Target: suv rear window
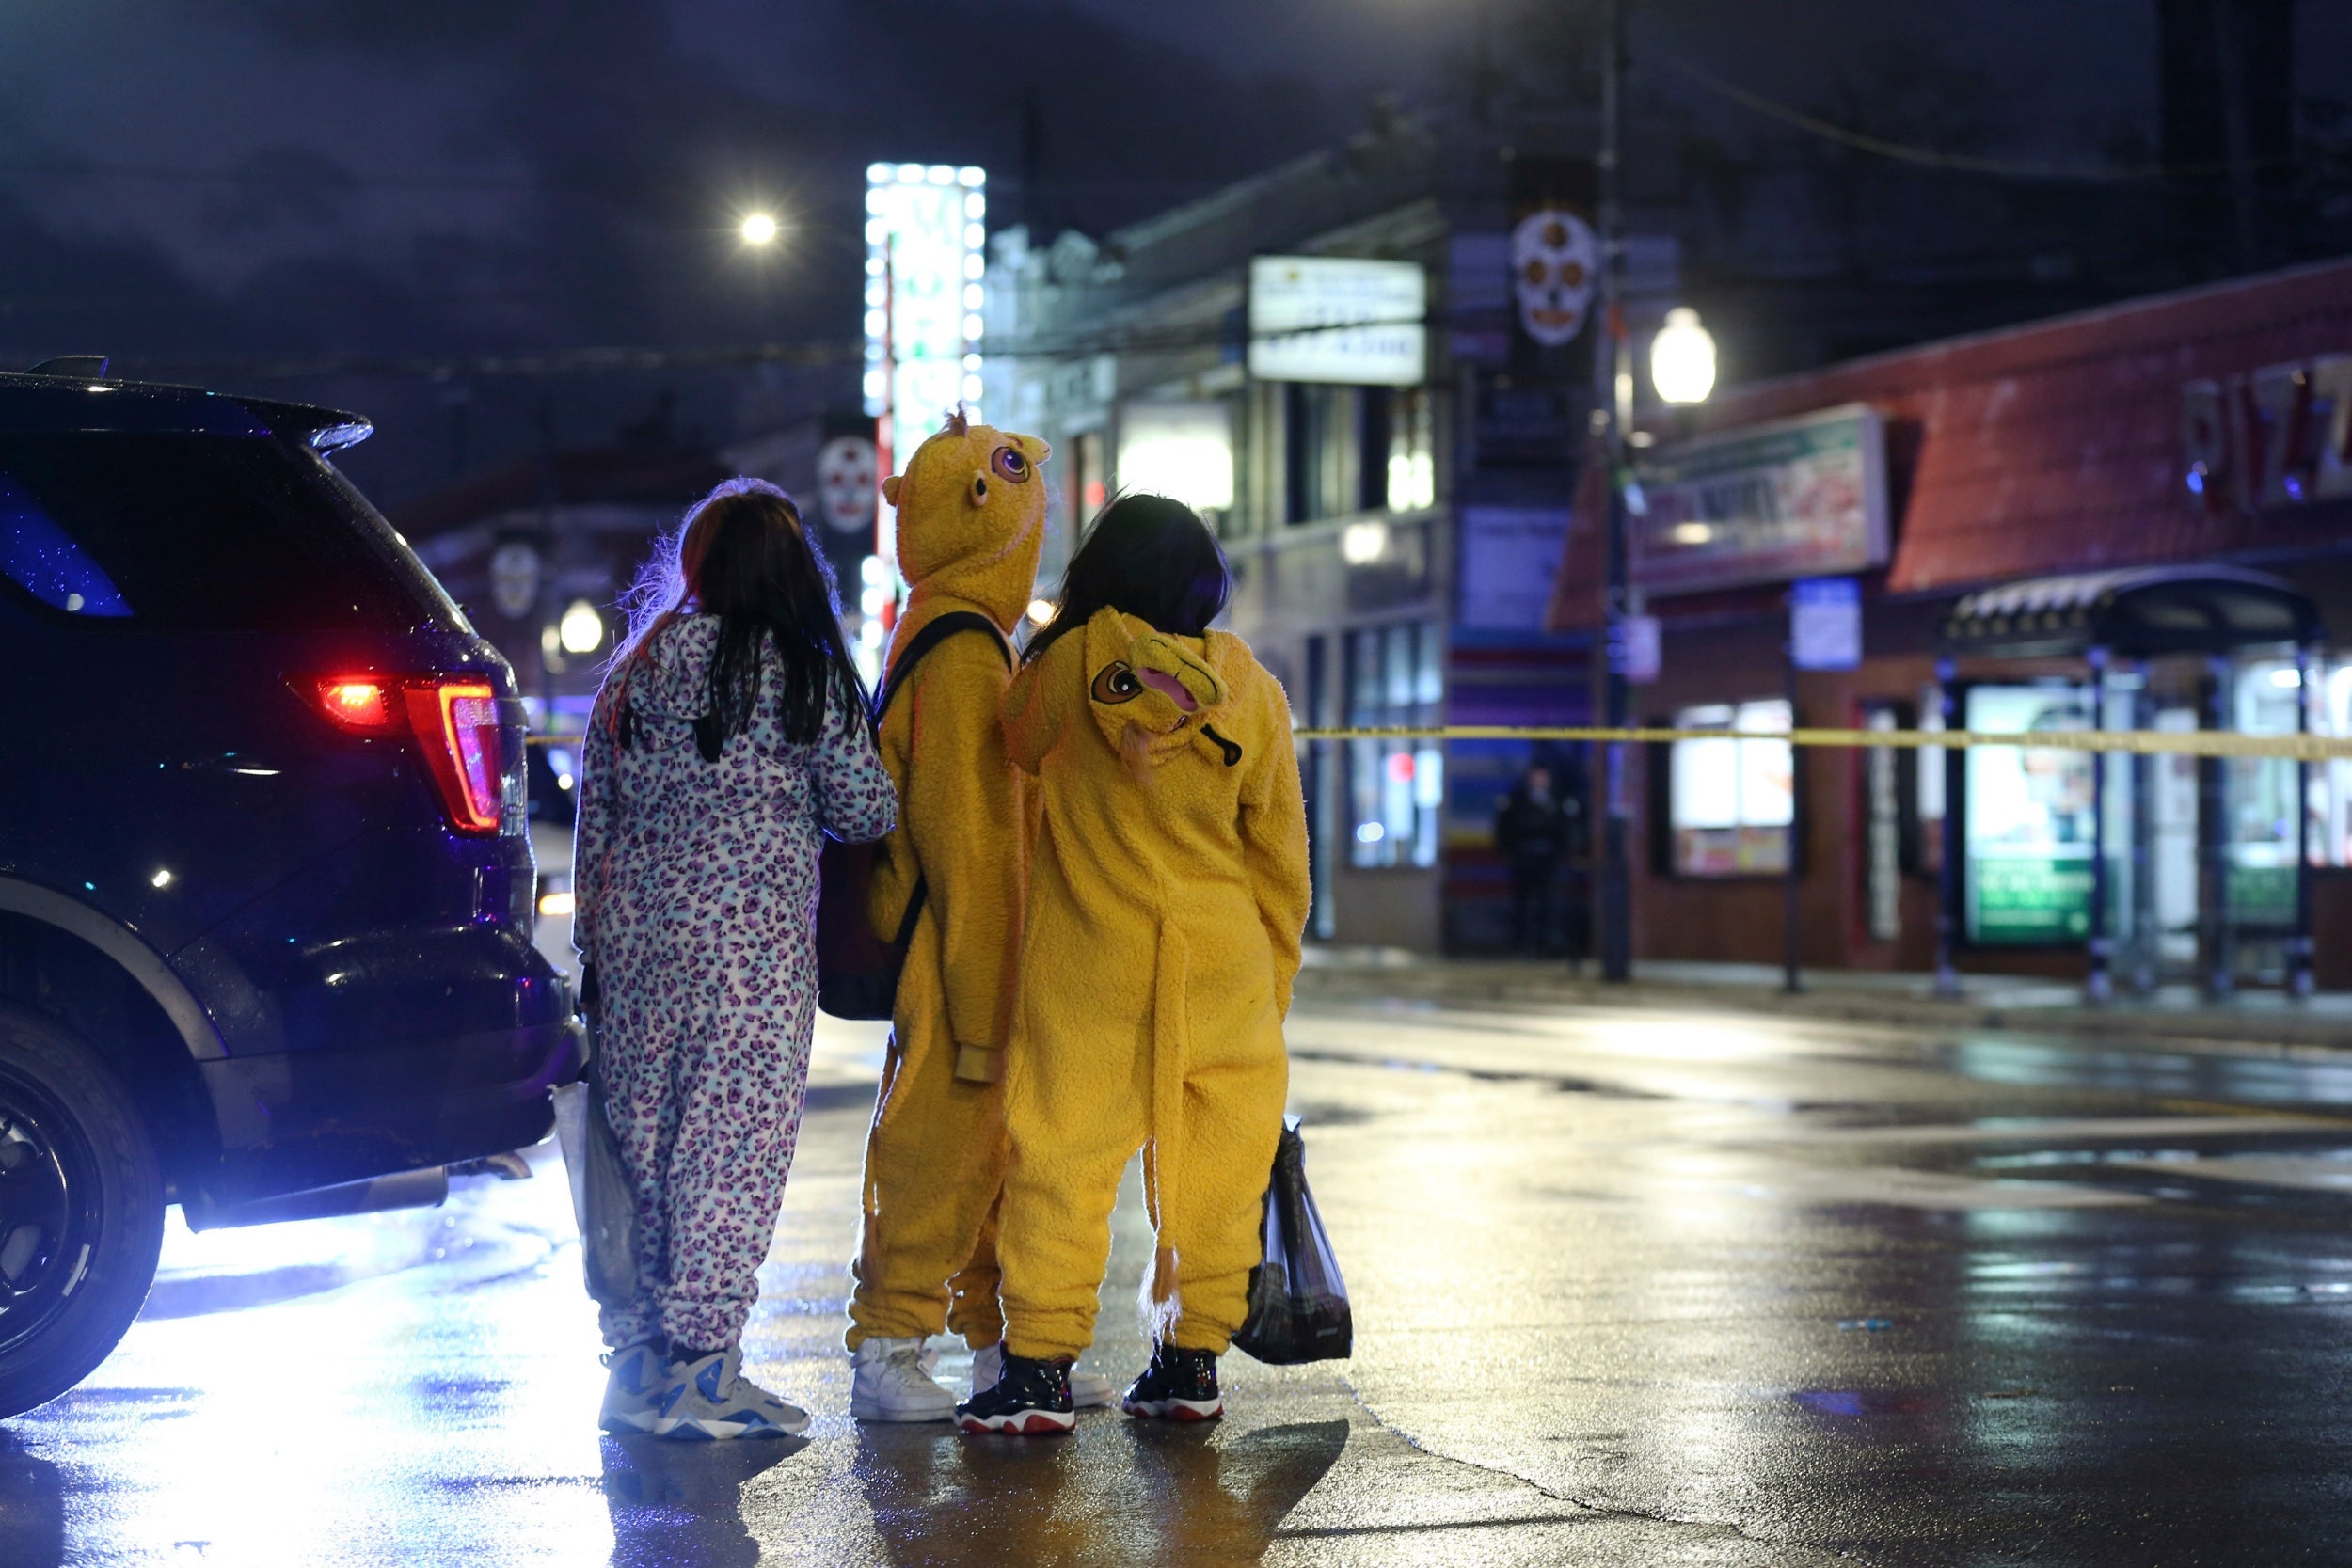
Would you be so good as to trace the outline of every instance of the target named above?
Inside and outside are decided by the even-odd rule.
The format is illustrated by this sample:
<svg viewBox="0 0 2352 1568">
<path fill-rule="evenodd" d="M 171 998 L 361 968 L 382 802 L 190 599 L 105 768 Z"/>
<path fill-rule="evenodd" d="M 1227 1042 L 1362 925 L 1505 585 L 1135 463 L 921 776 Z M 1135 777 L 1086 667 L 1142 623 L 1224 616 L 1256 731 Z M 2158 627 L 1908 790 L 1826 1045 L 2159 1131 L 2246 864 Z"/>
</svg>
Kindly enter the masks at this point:
<svg viewBox="0 0 2352 1568">
<path fill-rule="evenodd" d="M 42 603 L 66 613 L 193 630 L 308 630 L 429 626 L 462 630 L 463 616 L 373 508 L 324 458 L 277 438 L 169 433 L 73 432 L 0 435 L 0 576 Z"/>
</svg>

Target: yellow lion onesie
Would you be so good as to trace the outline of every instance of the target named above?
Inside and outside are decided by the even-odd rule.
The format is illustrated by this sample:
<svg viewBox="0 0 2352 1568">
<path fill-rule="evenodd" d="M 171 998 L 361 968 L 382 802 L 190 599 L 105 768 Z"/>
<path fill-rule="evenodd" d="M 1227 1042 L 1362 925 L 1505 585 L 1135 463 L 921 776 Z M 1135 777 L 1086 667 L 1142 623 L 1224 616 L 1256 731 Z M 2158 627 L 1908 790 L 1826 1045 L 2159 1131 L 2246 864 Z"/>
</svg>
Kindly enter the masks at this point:
<svg viewBox="0 0 2352 1568">
<path fill-rule="evenodd" d="M 1008 1352 L 1044 1360 L 1078 1354 L 1089 1344 L 1109 1247 L 1109 1218 L 1123 1164 L 1148 1141 L 1147 1192 L 1159 1246 L 1145 1287 L 1152 1331 L 1179 1348 L 1221 1354 L 1245 1317 L 1248 1270 L 1261 1260 L 1261 1204 L 1279 1132 L 1288 1075 L 1282 1031 L 1297 970 L 1310 890 L 1304 811 L 1286 697 L 1236 636 L 1175 637 L 1107 608 L 1023 669 L 1004 699 L 1011 761 L 1038 776 L 1042 806 L 1006 1101 L 1011 1148 L 998 1237 Z"/>
<path fill-rule="evenodd" d="M 881 731 L 881 755 L 899 793 L 900 819 L 877 867 L 870 915 L 879 934 L 895 936 L 919 877 L 926 894 L 896 994 L 893 1035 L 866 1153 L 864 1225 L 846 1342 L 854 1355 L 867 1339 L 919 1342 L 950 1325 L 977 1349 L 1001 1338 L 993 1247 L 984 1235 L 1003 1174 L 1002 1066 L 1011 1024 L 1033 815 L 1027 784 L 1007 758 L 997 711 L 1011 673 L 1009 636 L 1029 602 L 1044 534 L 1047 490 L 1037 470 L 1050 453 L 1044 440 L 969 423 L 959 413 L 884 483 L 884 497 L 898 508 L 897 559 L 912 593 L 892 641 L 892 664 L 937 617 L 960 611 L 980 614 L 995 631 L 949 634 L 923 657 L 890 706 Z M 872 1408 L 863 1372 L 852 1397 L 855 1414 L 898 1419 L 948 1418 L 953 1402 L 928 1382 L 928 1359 L 914 1386 L 933 1406 Z"/>
</svg>

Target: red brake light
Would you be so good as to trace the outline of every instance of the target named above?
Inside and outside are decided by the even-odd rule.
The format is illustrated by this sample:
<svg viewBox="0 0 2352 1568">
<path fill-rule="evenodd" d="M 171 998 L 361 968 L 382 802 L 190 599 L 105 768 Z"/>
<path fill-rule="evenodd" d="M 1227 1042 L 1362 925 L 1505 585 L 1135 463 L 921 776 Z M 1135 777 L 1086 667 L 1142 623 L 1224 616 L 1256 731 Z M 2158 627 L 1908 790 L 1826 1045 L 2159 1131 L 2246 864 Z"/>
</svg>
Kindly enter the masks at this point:
<svg viewBox="0 0 2352 1568">
<path fill-rule="evenodd" d="M 417 739 L 451 825 L 461 832 L 496 833 L 503 816 L 505 763 L 496 691 L 489 682 L 474 678 L 322 677 L 316 689 L 322 712 L 338 727 L 358 734 L 385 735 L 405 728 Z"/>
<path fill-rule="evenodd" d="M 462 832 L 495 832 L 500 827 L 502 800 L 502 755 L 495 691 L 488 683 L 474 681 L 424 681 L 409 687 L 406 693 L 411 723 L 421 743 L 453 825 Z"/>
<path fill-rule="evenodd" d="M 360 732 L 377 732 L 391 728 L 399 719 L 391 700 L 393 689 L 389 683 L 363 676 L 323 679 L 319 684 L 319 699 L 327 718 L 342 727 Z"/>
</svg>

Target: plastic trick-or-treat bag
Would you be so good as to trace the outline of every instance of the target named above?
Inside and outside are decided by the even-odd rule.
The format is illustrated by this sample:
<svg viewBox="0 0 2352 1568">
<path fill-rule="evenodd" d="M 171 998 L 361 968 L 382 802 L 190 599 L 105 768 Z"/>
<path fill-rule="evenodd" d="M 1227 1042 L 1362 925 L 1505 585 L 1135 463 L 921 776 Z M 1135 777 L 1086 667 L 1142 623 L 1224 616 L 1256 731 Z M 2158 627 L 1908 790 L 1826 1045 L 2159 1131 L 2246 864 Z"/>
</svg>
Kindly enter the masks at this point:
<svg viewBox="0 0 2352 1568">
<path fill-rule="evenodd" d="M 576 1218 L 581 1235 L 586 1291 L 600 1306 L 625 1307 L 635 1296 L 637 1220 L 635 1197 L 602 1101 L 593 987 L 584 985 L 581 1015 L 588 1027 L 589 1059 L 582 1080 L 555 1089 L 556 1133 L 567 1172 Z"/>
<path fill-rule="evenodd" d="M 1231 1342 L 1263 1363 L 1292 1364 L 1349 1357 L 1352 1346 L 1351 1308 L 1343 1277 L 1306 1179 L 1299 1118 L 1285 1117 L 1263 1208 L 1263 1262 L 1251 1271 L 1248 1319 Z"/>
</svg>

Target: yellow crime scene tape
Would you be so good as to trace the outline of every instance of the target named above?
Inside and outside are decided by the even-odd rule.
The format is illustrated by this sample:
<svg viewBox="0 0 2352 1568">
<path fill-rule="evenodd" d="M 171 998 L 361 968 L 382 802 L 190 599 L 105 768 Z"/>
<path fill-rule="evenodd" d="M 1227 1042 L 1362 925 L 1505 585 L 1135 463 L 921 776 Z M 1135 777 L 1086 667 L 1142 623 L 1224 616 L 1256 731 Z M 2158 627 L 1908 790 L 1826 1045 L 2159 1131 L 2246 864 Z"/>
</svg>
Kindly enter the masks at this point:
<svg viewBox="0 0 2352 1568">
<path fill-rule="evenodd" d="M 2273 758 L 2305 762 L 2352 760 L 2352 737 L 2309 734 L 2250 735 L 2223 731 L 2039 731 L 2026 733 L 1813 728 L 1769 732 L 1639 727 L 1452 725 L 1430 726 L 1302 728 L 1294 732 L 1295 739 L 1311 741 L 1476 740 L 1536 740 L 1645 744 L 1697 740 L 1778 741 L 1802 746 L 1856 749 L 1887 748 L 1928 749 L 1986 747 L 2211 757 Z M 579 745 L 578 735 L 532 735 L 531 745 Z"/>
<path fill-rule="evenodd" d="M 2312 734 L 2254 735 L 2217 731 L 2077 731 L 1993 732 L 1803 728 L 1789 731 L 1735 731 L 1723 729 L 1617 728 L 1589 726 L 1469 726 L 1315 728 L 1295 730 L 1295 737 L 1303 740 L 1511 739 L 1629 743 L 1665 743 L 1701 739 L 1788 742 L 1793 745 L 1853 749 L 1888 748 L 1928 749 L 1985 747 L 2227 757 L 2256 757 L 2314 762 L 2352 758 L 2352 738 Z"/>
</svg>

